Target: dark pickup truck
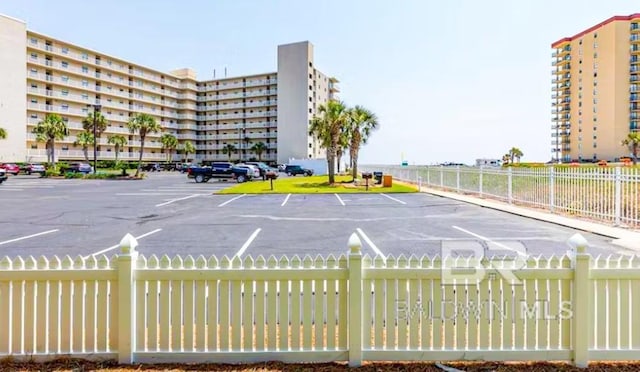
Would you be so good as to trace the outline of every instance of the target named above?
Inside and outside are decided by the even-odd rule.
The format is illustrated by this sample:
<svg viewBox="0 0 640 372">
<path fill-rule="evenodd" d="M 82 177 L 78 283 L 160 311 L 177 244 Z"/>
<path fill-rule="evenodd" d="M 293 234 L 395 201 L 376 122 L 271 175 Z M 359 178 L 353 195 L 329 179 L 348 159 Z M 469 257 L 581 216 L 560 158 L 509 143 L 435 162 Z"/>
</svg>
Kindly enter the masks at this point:
<svg viewBox="0 0 640 372">
<path fill-rule="evenodd" d="M 188 167 L 188 178 L 194 178 L 196 183 L 208 182 L 211 178 L 220 179 L 235 179 L 239 184 L 252 179 L 252 172 L 248 169 L 236 167 L 231 163 L 219 163 L 214 163 L 210 166 L 200 167 Z"/>
</svg>

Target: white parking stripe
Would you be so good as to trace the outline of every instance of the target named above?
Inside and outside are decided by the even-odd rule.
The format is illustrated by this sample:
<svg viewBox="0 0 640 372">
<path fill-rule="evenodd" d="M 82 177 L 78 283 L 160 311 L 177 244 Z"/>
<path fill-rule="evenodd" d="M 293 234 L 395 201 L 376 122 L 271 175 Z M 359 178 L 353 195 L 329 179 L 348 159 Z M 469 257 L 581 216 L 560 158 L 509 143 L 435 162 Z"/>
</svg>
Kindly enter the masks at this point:
<svg viewBox="0 0 640 372">
<path fill-rule="evenodd" d="M 240 249 L 232 258 L 239 257 L 244 253 L 249 246 L 261 231 L 261 228 L 256 229 L 253 233 Z"/>
<path fill-rule="evenodd" d="M 369 238 L 362 230 L 361 228 L 357 228 L 356 230 L 365 241 L 377 255 L 379 255 L 386 262 L 386 258 L 381 251 Z"/>
<path fill-rule="evenodd" d="M 246 194 L 241 194 L 243 195 L 240 195 L 218 205 L 218 207 L 222 207 L 229 203 L 238 199 L 242 197 L 246 196 Z"/>
<path fill-rule="evenodd" d="M 168 195 L 185 194 L 184 192 L 158 192 L 156 193 L 116 193 L 117 196 L 164 196 Z"/>
<path fill-rule="evenodd" d="M 175 202 L 192 198 L 199 196 L 201 195 L 199 194 L 194 194 L 184 197 L 170 200 L 166 202 L 162 203 L 156 205 L 156 207 L 159 207 L 167 205 Z"/>
<path fill-rule="evenodd" d="M 121 245 L 117 244 L 115 245 L 97 252 L 83 257 L 85 259 L 89 258 L 89 257 L 101 254 L 117 248 Z M 141 239 L 148 236 L 163 230 L 160 228 L 157 229 L 149 232 L 136 237 L 134 238 L 137 240 Z"/>
<path fill-rule="evenodd" d="M 18 241 L 26 239 L 43 235 L 48 234 L 59 231 L 59 229 L 52 229 L 54 230 L 50 230 L 39 233 L 34 234 L 22 237 L 0 242 L 0 245 L 2 245 Z"/>
<path fill-rule="evenodd" d="M 383 193 L 379 194 L 389 199 L 397 202 L 401 204 L 406 205 L 407 203 L 398 199 L 392 197 Z"/>
<path fill-rule="evenodd" d="M 288 194 L 287 196 L 281 205 L 282 206 L 284 206 L 287 202 L 289 199 L 291 195 L 292 194 Z"/>
<path fill-rule="evenodd" d="M 472 232 L 454 225 L 454 226 L 451 227 L 453 228 L 460 231 L 475 237 L 486 242 L 492 243 L 493 244 L 498 247 L 515 252 L 522 256 L 527 256 L 526 254 L 506 245 L 499 243 L 488 238 Z"/>
<path fill-rule="evenodd" d="M 343 200 L 342 200 L 338 194 L 334 194 L 342 205 L 344 206 L 346 205 Z"/>
</svg>

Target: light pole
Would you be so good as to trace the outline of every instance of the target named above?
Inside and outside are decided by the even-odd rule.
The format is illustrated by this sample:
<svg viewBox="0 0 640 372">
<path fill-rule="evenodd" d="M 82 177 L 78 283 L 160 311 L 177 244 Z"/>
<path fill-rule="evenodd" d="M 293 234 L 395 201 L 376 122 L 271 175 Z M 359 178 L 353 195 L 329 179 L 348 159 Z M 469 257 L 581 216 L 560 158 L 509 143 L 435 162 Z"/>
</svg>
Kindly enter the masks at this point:
<svg viewBox="0 0 640 372">
<path fill-rule="evenodd" d="M 94 141 L 93 148 L 94 152 L 93 157 L 93 173 L 96 174 L 97 168 L 97 139 L 96 134 L 97 120 L 97 116 L 100 112 L 101 108 L 101 104 L 96 104 L 94 105 L 93 106 L 94 110 L 93 117 L 93 135 Z"/>
</svg>

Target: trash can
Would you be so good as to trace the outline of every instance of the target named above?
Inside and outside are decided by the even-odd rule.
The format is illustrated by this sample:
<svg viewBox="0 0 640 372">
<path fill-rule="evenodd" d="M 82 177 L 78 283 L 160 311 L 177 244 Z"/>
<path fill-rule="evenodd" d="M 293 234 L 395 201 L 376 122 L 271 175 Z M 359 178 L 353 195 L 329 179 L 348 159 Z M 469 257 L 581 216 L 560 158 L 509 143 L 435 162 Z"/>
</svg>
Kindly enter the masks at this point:
<svg viewBox="0 0 640 372">
<path fill-rule="evenodd" d="M 384 175 L 383 178 L 383 187 L 392 187 L 392 176 L 390 175 Z"/>
<path fill-rule="evenodd" d="M 383 173 L 384 172 L 376 171 L 372 173 L 374 174 L 373 175 L 375 180 L 376 185 L 377 184 L 381 184 L 382 183 Z"/>
</svg>

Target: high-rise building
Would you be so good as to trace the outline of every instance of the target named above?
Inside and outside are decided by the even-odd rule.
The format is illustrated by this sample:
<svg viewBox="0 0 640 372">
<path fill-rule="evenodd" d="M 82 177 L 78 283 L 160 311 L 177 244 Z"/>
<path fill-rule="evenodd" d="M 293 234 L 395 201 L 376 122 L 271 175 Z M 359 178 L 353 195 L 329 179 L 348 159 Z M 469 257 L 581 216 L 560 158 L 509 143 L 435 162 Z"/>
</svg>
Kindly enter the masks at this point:
<svg viewBox="0 0 640 372">
<path fill-rule="evenodd" d="M 107 139 L 118 134 L 126 137 L 127 143 L 118 155 L 121 160 L 137 160 L 140 152 L 140 136 L 130 132 L 126 124 L 137 113 L 151 114 L 162 127 L 162 132 L 149 134 L 145 140 L 143 161 L 161 161 L 167 159 L 167 149 L 161 148 L 160 135 L 170 133 L 177 137 L 181 148 L 186 141 L 191 141 L 197 152 L 188 157 L 201 163 L 222 160 L 260 160 L 273 163 L 286 163 L 291 158 L 321 158 L 326 155 L 315 139 L 308 135 L 309 124 L 319 105 L 337 97 L 337 80 L 318 71 L 313 63 L 313 45 L 307 41 L 278 46 L 277 70 L 260 74 L 199 80 L 193 70 L 187 68 L 163 72 L 28 30 L 24 21 L 0 15 L 0 127 L 7 130 L 8 138 L 0 141 L 0 162 L 25 162 L 46 161 L 48 152 L 45 142 L 38 141 L 32 129 L 50 113 L 59 114 L 67 124 L 68 134 L 55 142 L 55 158 L 62 160 L 80 160 L 86 157 L 85 151 L 76 142 L 78 134 L 83 131 L 82 120 L 98 108 L 110 124 L 97 143 L 99 160 L 115 160 L 115 148 Z M 174 153 L 173 160 L 183 160 L 186 155 Z M 229 154 L 223 149 L 230 144 L 236 149 Z M 261 142 L 263 151 L 256 151 L 254 145 Z M 91 148 L 88 159 L 93 157 Z"/>
<path fill-rule="evenodd" d="M 640 12 L 627 16 L 614 16 L 574 36 L 561 39 L 552 44 L 552 50 L 552 149 L 553 159 L 560 162 L 603 160 L 613 161 L 629 154 L 629 150 L 620 143 L 631 132 L 637 131 L 640 118 Z"/>
</svg>

